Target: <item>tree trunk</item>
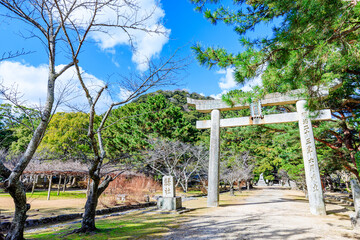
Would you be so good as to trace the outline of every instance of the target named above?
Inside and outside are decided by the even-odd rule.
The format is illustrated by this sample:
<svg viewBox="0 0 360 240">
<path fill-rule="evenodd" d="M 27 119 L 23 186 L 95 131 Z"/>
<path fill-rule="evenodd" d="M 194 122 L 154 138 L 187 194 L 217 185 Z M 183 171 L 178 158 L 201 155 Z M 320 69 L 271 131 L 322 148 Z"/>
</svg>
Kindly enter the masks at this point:
<svg viewBox="0 0 360 240">
<path fill-rule="evenodd" d="M 65 192 L 66 188 L 66 182 L 67 178 L 65 174 L 64 178 L 63 189 L 63 194 Z"/>
<path fill-rule="evenodd" d="M 74 176 L 73 175 L 71 186 L 72 187 L 75 185 L 76 181 L 76 177 Z"/>
<path fill-rule="evenodd" d="M 96 230 L 95 222 L 96 208 L 98 203 L 98 199 L 104 190 L 108 187 L 109 183 L 113 180 L 112 177 L 108 176 L 99 184 L 100 182 L 100 176 L 99 178 L 97 174 L 92 176 L 91 177 L 92 180 L 90 186 L 90 190 L 85 207 L 84 213 L 82 221 L 82 225 L 80 229 L 76 232 L 91 232 Z"/>
<path fill-rule="evenodd" d="M 241 192 L 241 182 L 242 181 L 238 180 L 238 191 Z"/>
<path fill-rule="evenodd" d="M 250 182 L 248 181 L 246 181 L 247 190 L 250 190 Z"/>
<path fill-rule="evenodd" d="M 62 175 L 60 175 L 59 179 L 57 192 L 57 196 L 59 196 L 60 190 L 61 181 L 62 179 Z"/>
<path fill-rule="evenodd" d="M 93 178 L 90 185 L 90 191 L 88 195 L 83 217 L 82 221 L 82 225 L 80 229 L 80 232 L 89 232 L 94 231 L 96 230 L 95 221 L 96 209 L 98 201 L 98 193 L 99 179 Z"/>
<path fill-rule="evenodd" d="M 91 180 L 89 176 L 87 179 L 87 185 L 86 198 L 88 198 L 90 191 L 90 186 Z"/>
<path fill-rule="evenodd" d="M 230 195 L 233 196 L 234 196 L 234 184 L 233 183 L 231 184 L 230 182 Z"/>
<path fill-rule="evenodd" d="M 38 177 L 36 174 L 33 178 L 33 182 L 31 194 L 33 194 L 35 189 L 36 184 L 38 179 Z"/>
<path fill-rule="evenodd" d="M 18 180 L 13 183 L 13 185 L 8 188 L 9 192 L 9 193 L 12 197 L 14 201 L 15 206 L 15 210 L 14 217 L 11 224 L 10 228 L 7 234 L 5 239 L 8 240 L 20 240 L 24 239 L 23 236 L 24 229 L 25 223 L 27 217 L 26 213 L 30 208 L 30 204 L 26 204 L 26 194 L 24 185 Z"/>
<path fill-rule="evenodd" d="M 48 191 L 47 200 L 50 200 L 51 189 L 52 185 L 52 174 L 49 178 L 48 176 L 49 180 L 49 182 Z"/>
</svg>

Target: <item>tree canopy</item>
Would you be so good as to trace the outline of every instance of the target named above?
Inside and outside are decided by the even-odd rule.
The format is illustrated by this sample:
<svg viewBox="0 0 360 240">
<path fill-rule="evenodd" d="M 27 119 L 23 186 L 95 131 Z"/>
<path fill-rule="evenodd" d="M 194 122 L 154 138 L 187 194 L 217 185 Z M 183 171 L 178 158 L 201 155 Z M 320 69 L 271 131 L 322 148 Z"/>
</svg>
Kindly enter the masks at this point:
<svg viewBox="0 0 360 240">
<path fill-rule="evenodd" d="M 121 152 L 131 152 L 145 149 L 148 145 L 148 139 L 160 137 L 187 142 L 192 142 L 196 141 L 198 132 L 190 122 L 185 119 L 184 114 L 181 108 L 176 106 L 166 99 L 163 95 L 159 94 L 160 95 L 148 96 L 146 101 L 138 103 L 134 102 L 113 110 L 109 120 L 108 126 L 104 134 L 105 140 L 110 153 L 115 154 Z"/>
<path fill-rule="evenodd" d="M 89 124 L 89 118 L 87 114 L 79 112 L 70 112 L 68 113 L 60 112 L 55 114 L 52 118 L 50 122 L 46 133 L 38 149 L 39 152 L 44 151 L 59 157 L 63 159 L 74 158 L 78 158 L 84 155 L 91 154 L 89 141 L 87 139 L 87 128 Z"/>
<path fill-rule="evenodd" d="M 200 63 L 210 67 L 215 65 L 222 68 L 235 67 L 235 79 L 241 83 L 248 81 L 256 75 L 262 74 L 263 86 L 263 92 L 284 92 L 292 89 L 303 88 L 308 89 L 312 86 L 331 83 L 336 78 L 341 79 L 359 75 L 359 33 L 360 23 L 358 18 L 360 7 L 357 1 L 352 2 L 338 0 L 334 1 L 306 0 L 296 1 L 280 0 L 254 1 L 234 0 L 232 6 L 225 7 L 220 0 L 192 0 L 197 10 L 203 12 L 205 17 L 213 24 L 220 22 L 233 26 L 235 32 L 239 34 L 241 44 L 246 50 L 240 53 L 229 53 L 225 48 L 204 48 L 198 44 L 194 48 Z M 272 33 L 257 39 L 246 38 L 245 34 L 264 23 L 274 23 Z M 212 9 L 208 6 L 212 4 L 216 4 Z"/>
<path fill-rule="evenodd" d="M 314 127 L 318 129 L 315 135 L 316 140 L 329 147 L 336 157 L 326 158 L 330 162 L 340 164 L 359 178 L 360 159 L 359 129 L 359 108 L 360 100 L 359 91 L 360 73 L 359 62 L 360 44 L 359 40 L 360 26 L 359 16 L 360 6 L 357 1 L 345 1 L 337 0 L 333 1 L 307 0 L 294 1 L 280 0 L 253 1 L 235 0 L 231 3 L 219 0 L 191 0 L 196 6 L 196 10 L 202 12 L 207 19 L 213 24 L 221 22 L 234 27 L 234 31 L 239 35 L 241 45 L 245 50 L 239 53 L 232 53 L 221 47 L 205 47 L 197 43 L 193 48 L 200 63 L 209 67 L 217 66 L 221 68 L 231 67 L 235 69 L 235 79 L 241 84 L 261 75 L 262 85 L 254 88 L 252 92 L 233 91 L 224 96 L 223 100 L 228 100 L 233 97 L 260 97 L 268 93 L 277 92 L 284 92 L 295 89 L 305 89 L 304 94 L 308 101 L 309 109 L 329 107 L 332 111 L 332 116 L 338 122 L 315 123 Z M 246 34 L 260 26 L 264 28 L 264 24 L 273 24 L 272 32 L 255 39 L 246 38 Z M 318 92 L 314 86 L 323 86 L 334 87 L 334 81 L 343 83 L 331 89 L 328 98 L 317 98 Z"/>
</svg>

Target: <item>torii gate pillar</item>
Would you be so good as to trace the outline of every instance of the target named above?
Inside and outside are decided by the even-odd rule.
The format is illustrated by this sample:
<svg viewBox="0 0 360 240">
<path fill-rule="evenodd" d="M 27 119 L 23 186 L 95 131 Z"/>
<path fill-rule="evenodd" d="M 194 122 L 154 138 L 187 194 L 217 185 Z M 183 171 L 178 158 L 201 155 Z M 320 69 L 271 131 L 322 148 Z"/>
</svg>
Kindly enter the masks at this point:
<svg viewBox="0 0 360 240">
<path fill-rule="evenodd" d="M 311 121 L 309 118 L 309 112 L 305 108 L 306 100 L 300 100 L 296 102 L 296 106 L 299 118 L 299 127 L 303 158 L 304 162 L 305 173 L 310 209 L 310 213 L 317 215 L 326 215 L 326 212 L 323 194 L 320 176 L 314 138 L 313 131 Z"/>
<path fill-rule="evenodd" d="M 211 111 L 211 123 L 210 146 L 209 159 L 208 182 L 208 190 L 207 207 L 219 207 L 219 169 L 220 161 L 219 163 L 220 155 L 220 110 L 215 109 Z"/>
</svg>

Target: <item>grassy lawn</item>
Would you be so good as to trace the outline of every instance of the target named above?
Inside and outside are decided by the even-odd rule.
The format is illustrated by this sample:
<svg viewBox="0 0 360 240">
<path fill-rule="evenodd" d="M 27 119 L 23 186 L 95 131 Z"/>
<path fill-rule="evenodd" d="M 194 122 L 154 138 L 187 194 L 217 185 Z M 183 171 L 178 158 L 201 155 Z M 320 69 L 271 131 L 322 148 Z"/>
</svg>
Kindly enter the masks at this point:
<svg viewBox="0 0 360 240">
<path fill-rule="evenodd" d="M 26 234 L 26 239 L 157 239 L 165 235 L 173 228 L 177 227 L 182 223 L 193 217 L 197 217 L 215 210 L 217 208 L 206 208 L 206 198 L 200 198 L 183 202 L 183 206 L 194 210 L 181 215 L 173 214 L 161 214 L 157 212 L 142 213 L 142 210 L 124 215 L 115 217 L 110 217 L 105 219 L 97 220 L 96 225 L 99 231 L 95 233 L 83 234 L 76 234 L 66 235 L 73 230 L 80 227 L 80 224 L 68 225 L 56 228 L 49 228 L 49 229 Z M 244 198 L 255 193 L 255 191 L 244 191 L 241 193 L 235 191 L 235 196 L 230 196 L 229 192 L 220 195 L 220 205 L 224 206 L 229 205 L 242 203 Z"/>
<path fill-rule="evenodd" d="M 178 193 L 180 194 L 184 194 L 188 196 L 199 195 L 204 194 L 199 190 L 191 190 L 185 193 L 181 192 L 183 193 Z"/>
<path fill-rule="evenodd" d="M 50 199 L 54 200 L 57 199 L 77 199 L 86 198 L 86 193 L 83 191 L 65 191 L 64 194 L 61 190 L 59 196 L 57 196 L 57 191 L 55 190 L 53 190 L 50 195 Z M 30 193 L 26 193 L 27 199 L 47 199 L 47 196 L 48 192 L 46 191 L 36 191 L 32 194 Z M 0 197 L 11 197 L 8 193 L 0 192 Z"/>
<path fill-rule="evenodd" d="M 26 239 L 96 239 L 132 239 L 148 237 L 157 238 L 168 232 L 170 227 L 176 227 L 175 221 L 176 215 L 152 214 L 130 213 L 125 216 L 117 217 L 113 217 L 105 219 L 97 220 L 96 225 L 99 230 L 95 233 L 79 234 L 74 234 L 66 235 L 73 230 L 80 227 L 80 224 L 62 227 L 57 229 L 52 228 L 52 229 L 24 235 Z"/>
</svg>

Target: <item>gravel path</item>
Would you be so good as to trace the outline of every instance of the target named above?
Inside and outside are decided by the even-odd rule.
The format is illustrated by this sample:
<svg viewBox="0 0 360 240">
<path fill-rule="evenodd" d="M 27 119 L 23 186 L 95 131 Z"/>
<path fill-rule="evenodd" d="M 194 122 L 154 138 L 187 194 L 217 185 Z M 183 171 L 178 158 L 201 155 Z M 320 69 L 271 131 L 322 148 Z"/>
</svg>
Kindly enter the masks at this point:
<svg viewBox="0 0 360 240">
<path fill-rule="evenodd" d="M 206 214 L 189 217 L 179 228 L 172 229 L 171 233 L 164 238 L 168 240 L 173 239 L 254 239 L 327 239 L 331 240 L 342 239 L 360 239 L 359 232 L 352 230 L 347 210 L 343 207 L 338 205 L 327 204 L 327 216 L 314 216 L 309 213 L 308 202 L 302 198 L 302 193 L 297 191 L 263 188 L 265 189 L 258 190 L 244 201 L 239 201 L 239 203 L 221 207 L 211 210 Z"/>
</svg>

